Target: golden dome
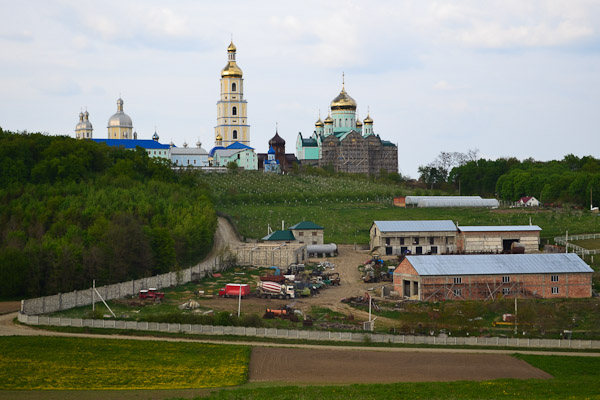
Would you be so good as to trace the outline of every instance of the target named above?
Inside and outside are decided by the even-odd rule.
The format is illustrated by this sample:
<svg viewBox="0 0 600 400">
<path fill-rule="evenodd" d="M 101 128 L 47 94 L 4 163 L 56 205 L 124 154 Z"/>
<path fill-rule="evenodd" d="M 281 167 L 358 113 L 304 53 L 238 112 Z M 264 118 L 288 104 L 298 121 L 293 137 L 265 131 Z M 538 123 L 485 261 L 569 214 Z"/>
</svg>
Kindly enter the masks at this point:
<svg viewBox="0 0 600 400">
<path fill-rule="evenodd" d="M 242 71 L 237 65 L 235 61 L 229 61 L 226 66 L 222 69 L 221 76 L 224 77 L 242 77 L 243 72 Z"/>
<path fill-rule="evenodd" d="M 316 120 L 315 126 L 318 127 L 323 127 L 324 125 L 325 124 L 321 121 L 320 117 L 317 122 Z"/>
<path fill-rule="evenodd" d="M 331 110 L 356 110 L 357 104 L 355 100 L 347 94 L 343 85 L 342 90 L 338 96 L 332 100 L 331 105 Z"/>
<path fill-rule="evenodd" d="M 222 137 L 219 133 L 216 138 L 217 141 L 221 141 L 222 139 Z"/>
<path fill-rule="evenodd" d="M 327 117 L 324 121 L 325 124 L 333 124 L 333 120 L 331 116 L 330 115 L 329 113 Z"/>
<path fill-rule="evenodd" d="M 242 77 L 243 73 L 236 63 L 235 58 L 236 49 L 235 45 L 231 42 L 227 49 L 228 53 L 228 62 L 226 66 L 222 69 L 221 74 L 222 78 L 227 77 Z"/>
<path fill-rule="evenodd" d="M 356 121 L 356 126 L 358 127 L 362 127 L 363 125 L 363 123 L 359 120 Z"/>
<path fill-rule="evenodd" d="M 369 114 L 368 114 L 364 121 L 365 124 L 373 124 L 373 118 L 372 120 Z"/>
</svg>

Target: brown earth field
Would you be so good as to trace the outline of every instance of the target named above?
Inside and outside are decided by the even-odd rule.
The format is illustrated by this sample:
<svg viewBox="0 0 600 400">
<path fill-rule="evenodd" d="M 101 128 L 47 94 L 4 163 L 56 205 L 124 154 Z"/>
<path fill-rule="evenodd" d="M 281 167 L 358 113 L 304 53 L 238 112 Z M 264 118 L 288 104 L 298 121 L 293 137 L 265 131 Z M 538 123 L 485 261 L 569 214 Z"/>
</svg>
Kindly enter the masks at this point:
<svg viewBox="0 0 600 400">
<path fill-rule="evenodd" d="M 505 378 L 524 379 L 552 379 L 551 375 L 509 355 L 493 354 L 462 354 L 458 353 L 388 352 L 366 351 L 332 350 L 254 347 L 251 356 L 249 378 L 251 382 L 281 382 L 299 384 L 333 384 L 378 383 L 467 380 L 488 380 Z"/>
<path fill-rule="evenodd" d="M 21 302 L 19 301 L 7 301 L 3 302 L 0 302 L 0 315 L 3 314 L 15 312 L 20 310 Z"/>
</svg>

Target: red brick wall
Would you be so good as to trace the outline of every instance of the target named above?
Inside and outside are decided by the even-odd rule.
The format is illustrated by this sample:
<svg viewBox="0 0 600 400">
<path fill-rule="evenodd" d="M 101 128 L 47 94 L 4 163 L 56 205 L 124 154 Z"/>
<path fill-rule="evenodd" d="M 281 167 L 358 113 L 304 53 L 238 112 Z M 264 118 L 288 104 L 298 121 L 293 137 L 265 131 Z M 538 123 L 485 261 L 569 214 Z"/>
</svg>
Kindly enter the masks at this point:
<svg viewBox="0 0 600 400">
<path fill-rule="evenodd" d="M 394 289 L 400 296 L 404 296 L 402 284 L 405 279 L 414 281 L 420 279 L 419 276 L 414 268 L 407 259 L 404 259 L 395 270 L 393 276 L 393 283 Z"/>
<path fill-rule="evenodd" d="M 472 275 L 460 276 L 461 284 L 454 284 L 454 276 L 421 276 L 421 300 L 431 300 L 452 299 L 458 300 L 465 299 L 487 299 L 490 290 L 494 291 L 494 298 L 501 296 L 503 288 L 518 292 L 518 297 L 532 297 L 537 296 L 545 298 L 580 298 L 591 297 L 592 273 L 587 273 L 570 274 L 531 274 L 509 275 Z M 462 290 L 462 296 L 456 298 L 453 293 L 454 288 Z M 551 282 L 551 275 L 558 275 L 558 282 Z M 502 276 L 508 276 L 510 280 L 508 283 L 502 283 Z M 551 293 L 553 286 L 558 288 L 558 294 Z M 509 297 L 514 296 L 511 292 Z"/>
</svg>

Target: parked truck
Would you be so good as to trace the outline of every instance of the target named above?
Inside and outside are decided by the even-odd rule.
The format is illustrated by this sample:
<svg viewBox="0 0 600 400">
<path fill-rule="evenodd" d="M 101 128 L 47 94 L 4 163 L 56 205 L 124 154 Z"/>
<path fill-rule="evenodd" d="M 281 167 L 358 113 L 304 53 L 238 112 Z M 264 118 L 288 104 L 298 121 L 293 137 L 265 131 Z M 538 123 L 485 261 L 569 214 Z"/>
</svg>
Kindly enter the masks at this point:
<svg viewBox="0 0 600 400">
<path fill-rule="evenodd" d="M 164 293 L 160 292 L 158 292 L 156 288 L 151 288 L 147 289 L 144 289 L 140 290 L 139 295 L 138 294 L 139 299 L 144 300 L 148 299 L 150 300 L 159 301 L 163 299 L 165 295 Z"/>
<path fill-rule="evenodd" d="M 280 299 L 289 298 L 295 298 L 295 293 L 294 286 L 284 284 L 280 284 L 276 282 L 266 281 L 259 281 L 257 285 L 257 293 L 259 297 L 264 298 L 271 298 L 276 297 Z"/>
<path fill-rule="evenodd" d="M 225 287 L 220 289 L 218 295 L 222 297 L 239 297 L 241 292 L 241 297 L 245 297 L 250 295 L 250 288 L 248 284 L 240 284 L 228 283 Z"/>
</svg>

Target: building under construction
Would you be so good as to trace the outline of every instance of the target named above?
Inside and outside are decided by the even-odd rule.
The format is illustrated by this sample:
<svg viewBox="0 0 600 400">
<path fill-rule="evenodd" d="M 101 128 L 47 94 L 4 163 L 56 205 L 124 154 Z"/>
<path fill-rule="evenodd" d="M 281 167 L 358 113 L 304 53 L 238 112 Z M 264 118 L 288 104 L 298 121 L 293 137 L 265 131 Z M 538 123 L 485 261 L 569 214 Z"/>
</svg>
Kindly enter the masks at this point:
<svg viewBox="0 0 600 400">
<path fill-rule="evenodd" d="M 331 135 L 324 138 L 321 147 L 321 156 L 319 160 L 319 166 L 324 167 L 330 165 L 338 172 L 357 173 L 376 175 L 382 170 L 389 172 L 398 172 L 398 147 L 392 143 L 382 140 L 377 135 L 370 135 L 366 137 L 357 132 L 353 131 L 344 136 Z"/>
<path fill-rule="evenodd" d="M 424 301 L 459 300 L 493 300 L 500 297 L 537 298 L 584 298 L 592 296 L 592 269 L 574 253 L 560 253 L 556 254 L 509 254 L 408 256 L 402 261 L 393 274 L 394 290 L 401 297 Z"/>
<path fill-rule="evenodd" d="M 307 258 L 307 245 L 294 243 L 248 243 L 230 248 L 230 251 L 235 258 L 237 265 L 249 265 L 261 267 L 278 266 L 276 267 L 286 268 L 293 263 L 304 263 Z"/>
</svg>

